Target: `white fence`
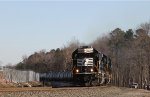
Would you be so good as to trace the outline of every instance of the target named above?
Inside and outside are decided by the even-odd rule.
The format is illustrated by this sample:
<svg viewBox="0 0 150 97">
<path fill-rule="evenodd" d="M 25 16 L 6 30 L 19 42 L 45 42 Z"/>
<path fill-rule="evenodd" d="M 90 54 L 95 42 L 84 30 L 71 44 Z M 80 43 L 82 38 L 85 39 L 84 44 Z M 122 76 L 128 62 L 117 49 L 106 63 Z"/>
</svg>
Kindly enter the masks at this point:
<svg viewBox="0 0 150 97">
<path fill-rule="evenodd" d="M 32 71 L 24 71 L 12 69 L 4 68 L 3 71 L 4 75 L 6 80 L 12 82 L 22 82 L 35 81 L 39 81 L 39 73 L 36 73 Z"/>
</svg>

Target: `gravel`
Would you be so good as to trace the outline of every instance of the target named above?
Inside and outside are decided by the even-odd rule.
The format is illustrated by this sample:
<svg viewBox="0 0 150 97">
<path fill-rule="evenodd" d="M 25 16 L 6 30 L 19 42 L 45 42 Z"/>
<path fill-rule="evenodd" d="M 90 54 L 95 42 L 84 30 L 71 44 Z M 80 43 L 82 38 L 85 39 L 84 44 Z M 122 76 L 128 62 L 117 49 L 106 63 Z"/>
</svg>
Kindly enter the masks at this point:
<svg viewBox="0 0 150 97">
<path fill-rule="evenodd" d="M 48 91 L 26 91 L 28 90 L 21 92 L 0 92 L 0 97 L 150 97 L 150 91 L 145 90 L 141 89 L 136 89 L 124 88 L 120 88 L 112 86 L 110 87 L 102 86 L 100 87 L 80 87 L 64 88 L 53 88 Z"/>
</svg>

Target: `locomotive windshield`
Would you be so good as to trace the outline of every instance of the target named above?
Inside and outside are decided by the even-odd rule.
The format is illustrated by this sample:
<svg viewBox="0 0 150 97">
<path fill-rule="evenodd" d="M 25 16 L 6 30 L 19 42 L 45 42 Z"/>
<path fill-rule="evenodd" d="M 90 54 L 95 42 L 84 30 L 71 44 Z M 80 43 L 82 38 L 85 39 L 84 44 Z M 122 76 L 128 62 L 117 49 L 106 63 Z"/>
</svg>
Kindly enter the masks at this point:
<svg viewBox="0 0 150 97">
<path fill-rule="evenodd" d="M 93 58 L 94 57 L 93 53 L 78 53 L 77 56 L 77 58 Z"/>
</svg>

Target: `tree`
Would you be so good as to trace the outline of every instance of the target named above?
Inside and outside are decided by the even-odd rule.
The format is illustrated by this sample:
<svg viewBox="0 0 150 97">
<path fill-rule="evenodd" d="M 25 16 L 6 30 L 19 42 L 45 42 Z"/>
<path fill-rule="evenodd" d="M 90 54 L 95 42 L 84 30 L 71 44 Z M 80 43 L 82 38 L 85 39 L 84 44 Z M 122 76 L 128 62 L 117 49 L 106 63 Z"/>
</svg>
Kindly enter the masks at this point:
<svg viewBox="0 0 150 97">
<path fill-rule="evenodd" d="M 133 39 L 133 35 L 134 33 L 132 29 L 128 29 L 130 30 L 126 31 L 125 36 L 124 34 L 125 40 L 129 40 Z"/>
<path fill-rule="evenodd" d="M 146 34 L 149 35 L 150 33 L 150 22 L 146 22 L 146 23 L 141 24 L 139 28 L 140 28 L 146 31 Z"/>
</svg>

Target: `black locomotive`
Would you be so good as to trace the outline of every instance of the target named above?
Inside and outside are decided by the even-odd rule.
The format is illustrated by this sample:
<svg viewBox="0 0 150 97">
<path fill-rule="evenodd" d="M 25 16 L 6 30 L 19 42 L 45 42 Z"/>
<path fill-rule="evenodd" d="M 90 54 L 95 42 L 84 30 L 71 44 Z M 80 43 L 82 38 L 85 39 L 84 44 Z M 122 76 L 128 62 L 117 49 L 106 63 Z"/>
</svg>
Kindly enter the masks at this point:
<svg viewBox="0 0 150 97">
<path fill-rule="evenodd" d="M 95 49 L 91 47 L 85 46 L 83 46 L 75 50 L 72 54 L 73 66 L 72 70 L 73 74 L 73 78 L 77 83 L 93 85 L 94 84 L 100 85 L 101 84 L 106 84 L 110 83 L 111 79 L 111 73 L 112 69 L 111 62 L 110 58 L 109 58 L 105 55 L 99 52 Z"/>
</svg>

